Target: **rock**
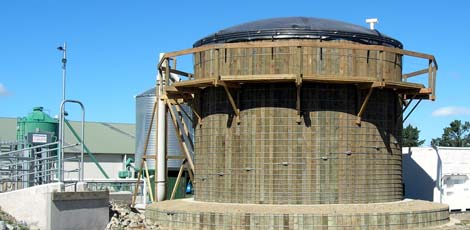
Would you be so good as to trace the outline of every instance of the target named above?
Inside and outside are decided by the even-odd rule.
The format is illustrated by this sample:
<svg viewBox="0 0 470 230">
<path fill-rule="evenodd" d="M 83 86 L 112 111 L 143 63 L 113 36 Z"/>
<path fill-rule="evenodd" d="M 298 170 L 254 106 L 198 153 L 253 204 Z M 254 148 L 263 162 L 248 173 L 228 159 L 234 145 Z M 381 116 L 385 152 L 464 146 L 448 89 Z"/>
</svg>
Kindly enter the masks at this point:
<svg viewBox="0 0 470 230">
<path fill-rule="evenodd" d="M 150 226 L 154 225 L 152 224 L 154 223 L 150 220 L 146 219 L 144 221 L 145 225 Z"/>
<path fill-rule="evenodd" d="M 134 222 L 133 222 L 128 225 L 130 229 L 131 228 L 135 228 L 139 227 L 139 224 L 138 224 Z"/>
<path fill-rule="evenodd" d="M 14 217 L 0 209 L 0 230 L 5 230 L 24 229 L 29 229 L 26 224 L 26 223 L 21 221 L 17 221 Z"/>
<path fill-rule="evenodd" d="M 115 202 L 111 202 L 109 206 L 110 210 L 110 215 L 112 217 L 106 228 L 107 230 L 118 229 L 150 229 L 145 227 L 144 223 L 145 217 L 142 213 L 139 212 L 135 209 L 131 209 L 128 204 Z"/>
</svg>

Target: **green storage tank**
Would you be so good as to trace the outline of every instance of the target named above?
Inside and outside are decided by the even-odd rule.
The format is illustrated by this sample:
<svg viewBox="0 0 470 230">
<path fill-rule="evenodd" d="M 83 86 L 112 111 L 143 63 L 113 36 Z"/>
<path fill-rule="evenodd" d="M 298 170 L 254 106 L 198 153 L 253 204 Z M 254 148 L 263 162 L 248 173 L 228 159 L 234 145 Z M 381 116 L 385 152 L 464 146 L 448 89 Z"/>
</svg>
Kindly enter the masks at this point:
<svg viewBox="0 0 470 230">
<path fill-rule="evenodd" d="M 17 124 L 17 140 L 21 143 L 27 143 L 27 139 L 28 133 L 52 133 L 52 142 L 57 141 L 58 133 L 58 127 L 59 125 L 58 120 L 51 117 L 47 114 L 43 112 L 43 107 L 34 107 L 32 112 L 28 114 L 28 116 L 18 119 Z"/>
<path fill-rule="evenodd" d="M 166 196 L 167 201 L 171 198 L 171 194 L 175 185 L 177 178 L 178 171 L 169 171 L 168 174 L 167 180 L 167 184 L 166 189 L 167 187 Z M 179 184 L 177 188 L 176 193 L 174 198 L 177 199 L 188 197 L 186 193 L 186 188 L 188 181 L 188 177 L 185 172 L 180 180 Z"/>
<path fill-rule="evenodd" d="M 186 194 L 186 187 L 189 180 L 189 176 L 185 171 L 182 176 L 178 185 L 174 199 L 179 199 L 191 197 L 193 196 L 190 194 Z M 176 183 L 178 171 L 168 171 L 167 179 L 166 194 L 166 199 L 170 201 L 171 195 L 171 194 Z M 155 183 L 154 179 L 156 178 L 151 175 L 154 175 L 154 170 L 149 170 L 149 175 L 151 176 L 150 181 L 153 193 L 154 192 L 155 194 Z M 142 180 L 146 180 L 144 174 Z"/>
</svg>

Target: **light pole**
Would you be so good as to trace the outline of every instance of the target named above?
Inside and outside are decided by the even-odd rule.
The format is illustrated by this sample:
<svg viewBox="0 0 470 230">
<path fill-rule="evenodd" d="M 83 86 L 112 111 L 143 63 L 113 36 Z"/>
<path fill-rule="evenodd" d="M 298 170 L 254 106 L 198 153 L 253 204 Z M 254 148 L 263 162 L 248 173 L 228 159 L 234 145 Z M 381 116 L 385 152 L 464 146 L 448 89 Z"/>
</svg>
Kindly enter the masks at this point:
<svg viewBox="0 0 470 230">
<path fill-rule="evenodd" d="M 63 56 L 61 61 L 62 63 L 62 92 L 61 109 L 59 115 L 59 131 L 58 162 L 58 167 L 57 172 L 58 180 L 59 182 L 63 182 L 63 169 L 62 171 L 63 165 L 63 149 L 64 129 L 64 121 L 65 117 L 62 106 L 65 102 L 65 98 L 66 76 L 66 61 L 67 63 L 66 54 L 66 43 L 64 42 L 63 46 L 56 47 L 59 51 L 63 52 Z"/>
<path fill-rule="evenodd" d="M 65 95 L 66 79 L 66 64 L 67 60 L 66 57 L 66 43 L 64 42 L 63 46 L 60 46 L 57 48 L 58 50 L 63 52 L 63 57 L 61 61 L 62 61 L 62 101 L 66 100 L 65 99 Z"/>
</svg>

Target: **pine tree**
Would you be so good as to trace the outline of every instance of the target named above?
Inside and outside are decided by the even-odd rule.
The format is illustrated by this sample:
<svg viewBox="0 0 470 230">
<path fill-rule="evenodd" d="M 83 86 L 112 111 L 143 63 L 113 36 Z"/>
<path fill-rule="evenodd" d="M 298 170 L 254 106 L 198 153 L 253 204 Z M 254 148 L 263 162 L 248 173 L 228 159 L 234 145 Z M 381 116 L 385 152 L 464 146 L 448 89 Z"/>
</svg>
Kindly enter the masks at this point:
<svg viewBox="0 0 470 230">
<path fill-rule="evenodd" d="M 431 140 L 431 145 L 435 146 L 458 147 L 466 147 L 470 146 L 470 123 L 468 122 L 463 123 L 459 120 L 455 120 L 450 123 L 449 127 L 444 128 L 444 132 L 440 138 L 436 138 Z"/>
<path fill-rule="evenodd" d="M 415 147 L 420 146 L 426 141 L 424 140 L 419 140 L 419 136 L 420 130 L 419 131 L 417 127 L 414 127 L 409 124 L 406 128 L 403 129 L 402 142 L 402 146 L 405 147 Z"/>
</svg>

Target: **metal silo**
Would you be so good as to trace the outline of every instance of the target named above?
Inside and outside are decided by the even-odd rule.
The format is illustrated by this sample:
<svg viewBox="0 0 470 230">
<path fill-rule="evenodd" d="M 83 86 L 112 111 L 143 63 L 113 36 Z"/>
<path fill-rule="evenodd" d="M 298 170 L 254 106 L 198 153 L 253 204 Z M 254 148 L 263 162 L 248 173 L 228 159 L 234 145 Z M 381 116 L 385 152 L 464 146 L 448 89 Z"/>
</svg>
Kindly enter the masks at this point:
<svg viewBox="0 0 470 230">
<path fill-rule="evenodd" d="M 17 124 L 18 125 L 17 130 L 17 140 L 21 143 L 25 142 L 29 133 L 36 133 L 40 132 L 44 133 L 50 133 L 51 137 L 54 141 L 57 139 L 58 127 L 58 121 L 47 114 L 43 112 L 43 107 L 35 107 L 32 112 L 28 114 L 28 116 L 18 119 Z"/>
<path fill-rule="evenodd" d="M 135 166 L 140 168 L 143 153 L 144 151 L 147 133 L 150 126 L 152 116 L 153 106 L 156 99 L 156 91 L 154 87 L 136 96 L 136 145 Z M 170 116 L 167 116 L 167 126 L 168 130 L 167 146 L 168 156 L 182 156 L 182 152 L 175 133 L 175 129 Z M 156 118 L 152 124 L 147 150 L 147 155 L 156 155 Z M 180 166 L 182 160 L 170 159 L 167 164 L 168 170 L 177 170 Z M 155 170 L 155 160 L 148 160 L 147 163 L 150 170 Z M 188 106 L 183 106 L 183 108 L 186 112 L 190 113 Z M 191 124 L 189 120 L 186 120 L 187 124 Z"/>
</svg>

